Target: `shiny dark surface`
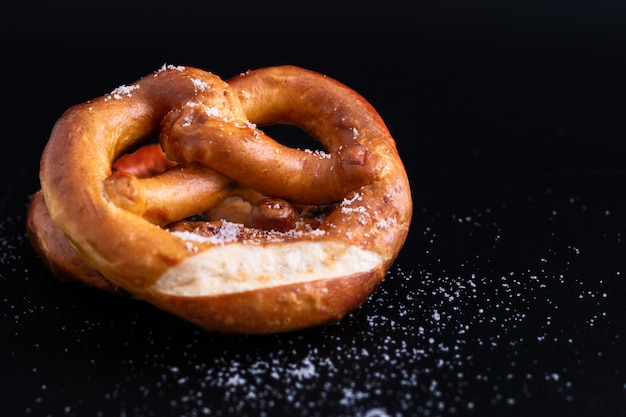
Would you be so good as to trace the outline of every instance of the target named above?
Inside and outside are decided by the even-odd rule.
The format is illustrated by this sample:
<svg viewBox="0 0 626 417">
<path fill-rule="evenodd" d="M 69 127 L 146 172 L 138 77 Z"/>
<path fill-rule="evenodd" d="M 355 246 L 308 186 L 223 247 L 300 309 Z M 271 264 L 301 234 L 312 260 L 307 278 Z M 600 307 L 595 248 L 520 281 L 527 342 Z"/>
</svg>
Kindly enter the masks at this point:
<svg viewBox="0 0 626 417">
<path fill-rule="evenodd" d="M 81 19 L 67 18 L 65 5 L 23 11 L 2 28 L 6 65 L 2 109 L 6 145 L 0 199 L 0 416 L 455 416 L 626 416 L 626 182 L 625 15 L 616 4 L 596 3 L 594 7 L 533 2 L 517 7 L 389 4 L 355 13 L 349 7 L 322 3 L 306 11 L 285 5 L 269 13 L 257 6 L 226 7 L 195 13 L 165 8 L 152 15 L 137 6 L 76 6 Z M 163 63 L 201 67 L 225 78 L 250 68 L 290 63 L 323 72 L 356 89 L 378 109 L 396 140 L 411 180 L 415 207 L 410 237 L 379 290 L 360 308 L 337 325 L 280 335 L 250 336 L 206 333 L 144 303 L 61 282 L 47 271 L 31 249 L 25 235 L 25 214 L 29 197 L 38 189 L 37 166 L 52 125 L 67 107 L 103 94 L 159 68 Z"/>
</svg>

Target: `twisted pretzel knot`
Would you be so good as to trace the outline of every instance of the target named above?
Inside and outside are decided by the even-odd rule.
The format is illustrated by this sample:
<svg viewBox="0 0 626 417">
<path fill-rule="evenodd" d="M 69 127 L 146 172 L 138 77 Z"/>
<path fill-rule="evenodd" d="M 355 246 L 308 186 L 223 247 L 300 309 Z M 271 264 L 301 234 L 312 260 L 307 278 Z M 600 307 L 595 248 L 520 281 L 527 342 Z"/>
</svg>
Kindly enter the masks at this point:
<svg viewBox="0 0 626 417">
<path fill-rule="evenodd" d="M 377 287 L 403 245 L 410 222 L 412 205 L 408 180 L 394 142 L 378 113 L 360 95 L 341 83 L 317 73 L 293 66 L 263 68 L 241 74 L 225 82 L 213 74 L 195 68 L 169 66 L 104 96 L 69 109 L 55 125 L 41 160 L 40 174 L 41 188 L 29 207 L 28 228 L 32 244 L 50 268 L 59 275 L 109 289 L 119 288 L 207 329 L 229 332 L 262 333 L 288 331 L 337 321 L 364 302 Z M 147 144 L 156 133 L 166 155 L 158 169 L 138 175 L 130 169 L 113 169 L 124 154 Z M 298 150 L 279 145 L 258 127 L 278 123 L 297 125 L 321 143 L 325 151 Z"/>
</svg>

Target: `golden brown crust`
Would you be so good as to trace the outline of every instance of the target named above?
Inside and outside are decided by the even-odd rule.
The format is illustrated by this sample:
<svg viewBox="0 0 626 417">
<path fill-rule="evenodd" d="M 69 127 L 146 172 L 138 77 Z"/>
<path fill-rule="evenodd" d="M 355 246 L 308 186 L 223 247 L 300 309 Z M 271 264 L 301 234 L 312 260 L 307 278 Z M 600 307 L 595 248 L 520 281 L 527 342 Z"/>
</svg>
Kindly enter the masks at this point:
<svg viewBox="0 0 626 417">
<path fill-rule="evenodd" d="M 70 245 L 64 235 L 51 220 L 41 191 L 37 191 L 32 198 L 27 213 L 27 235 L 31 244 L 46 266 L 58 277 L 64 280 L 75 282 L 110 292 L 124 292 L 122 289 L 109 281 L 97 271 L 87 265 L 74 249 Z"/>
<path fill-rule="evenodd" d="M 292 66 L 279 66 L 248 71 L 228 80 L 229 84 L 238 94 L 245 113 L 251 121 L 259 125 L 280 123 L 296 125 L 320 141 L 326 150 L 332 152 L 347 144 L 357 144 L 364 147 L 372 157 L 377 175 L 376 179 L 345 194 L 339 209 L 330 214 L 321 228 L 326 231 L 328 238 L 346 239 L 359 246 L 384 254 L 384 258 L 395 258 L 405 241 L 412 216 L 412 201 L 408 178 L 394 141 L 378 112 L 359 94 L 345 85 L 331 78 L 312 71 Z M 293 94 L 285 94 L 286 89 Z"/>
<path fill-rule="evenodd" d="M 344 277 L 276 287 L 233 294 L 226 294 L 214 297 L 185 297 L 170 295 L 164 296 L 162 308 L 180 312 L 190 321 L 195 323 L 201 327 L 219 329 L 223 332 L 238 333 L 279 333 L 311 327 L 338 323 L 341 319 L 358 308 L 380 285 L 380 274 L 384 273 L 382 264 L 380 270 L 366 272 Z"/>
<path fill-rule="evenodd" d="M 253 206 L 243 223 L 247 226 L 253 228 L 267 230 L 273 230 L 281 232 L 286 232 L 296 228 L 299 218 L 299 214 L 294 206 L 287 201 L 282 199 L 269 197 L 261 200 Z"/>
<path fill-rule="evenodd" d="M 220 118 L 208 117 L 202 109 L 193 107 L 177 112 L 172 112 L 165 120 L 161 134 L 165 151 L 173 160 L 199 163 L 213 168 L 231 178 L 263 193 L 303 204 L 327 204 L 341 199 L 350 191 L 374 180 L 382 167 L 376 155 L 369 152 L 365 146 L 351 139 L 335 142 L 335 152 L 326 154 L 314 154 L 280 145 L 261 131 L 246 124 L 233 124 Z M 321 135 L 329 136 L 332 132 L 322 131 Z"/>
<path fill-rule="evenodd" d="M 153 177 L 145 178 L 140 178 L 123 171 L 114 172 L 103 181 L 103 190 L 108 200 L 117 206 L 142 218 L 154 224 L 165 225 L 180 219 L 196 215 L 199 207 L 206 210 L 214 207 L 230 194 L 236 184 L 233 180 L 209 168 L 195 164 L 193 165 L 177 165 Z"/>
<path fill-rule="evenodd" d="M 34 197 L 27 220 L 32 244 L 53 273 L 97 286 L 119 288 L 209 330 L 252 333 L 280 332 L 335 322 L 360 305 L 378 286 L 403 245 L 410 224 L 412 205 L 408 179 L 394 142 L 381 118 L 366 100 L 345 85 L 320 74 L 289 65 L 249 71 L 225 82 L 211 73 L 188 67 L 166 67 L 114 92 L 69 109 L 55 125 L 41 159 L 40 176 L 42 191 Z M 296 150 L 283 147 L 265 135 L 257 126 L 276 123 L 296 124 L 322 143 L 327 153 Z M 169 159 L 158 159 L 135 172 L 116 160 L 127 152 L 142 146 L 157 133 Z M 202 213 L 218 224 L 207 229 L 180 220 Z M 279 203 L 258 211 L 267 197 L 284 199 L 286 210 Z M 76 266 L 70 270 L 64 266 L 69 262 Z"/>
</svg>

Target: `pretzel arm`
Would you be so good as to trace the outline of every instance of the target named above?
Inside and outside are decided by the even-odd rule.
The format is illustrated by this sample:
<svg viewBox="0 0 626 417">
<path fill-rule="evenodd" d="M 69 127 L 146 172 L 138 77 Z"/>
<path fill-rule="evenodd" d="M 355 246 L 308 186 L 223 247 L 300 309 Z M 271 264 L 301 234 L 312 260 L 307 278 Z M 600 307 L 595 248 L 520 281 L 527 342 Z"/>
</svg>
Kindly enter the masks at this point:
<svg viewBox="0 0 626 417">
<path fill-rule="evenodd" d="M 171 159 L 196 162 L 211 167 L 236 180 L 265 194 L 279 197 L 302 204 L 325 204 L 339 201 L 350 191 L 374 180 L 380 168 L 377 158 L 358 143 L 351 143 L 331 153 L 306 151 L 283 146 L 248 124 L 240 123 L 227 123 L 220 119 L 208 117 L 202 109 L 191 107 L 178 112 L 173 112 L 164 119 L 161 136 L 164 149 Z"/>
<path fill-rule="evenodd" d="M 213 207 L 227 197 L 236 185 L 232 180 L 209 168 L 197 165 L 185 166 L 179 165 L 153 177 L 143 178 L 138 178 L 124 171 L 116 172 L 104 180 L 104 191 L 108 198 L 119 207 L 140 216 L 154 224 L 163 225 L 203 212 Z"/>
</svg>

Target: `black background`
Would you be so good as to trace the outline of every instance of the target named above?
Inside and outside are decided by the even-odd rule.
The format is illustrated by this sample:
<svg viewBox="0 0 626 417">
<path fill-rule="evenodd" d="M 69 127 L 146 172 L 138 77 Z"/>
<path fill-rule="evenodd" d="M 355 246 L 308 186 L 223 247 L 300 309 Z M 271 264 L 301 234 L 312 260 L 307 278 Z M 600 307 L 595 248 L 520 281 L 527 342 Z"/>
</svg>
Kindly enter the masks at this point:
<svg viewBox="0 0 626 417">
<path fill-rule="evenodd" d="M 626 217 L 625 124 L 626 7 L 617 2 L 400 2 L 366 3 L 318 1 L 314 2 L 146 3 L 116 1 L 104 3 L 18 3 L 2 17 L 2 132 L 6 149 L 2 173 L 0 283 L 0 416 L 73 416 L 405 416 L 474 415 L 479 416 L 626 415 L 625 249 Z M 42 266 L 25 239 L 25 211 L 31 194 L 37 190 L 39 157 L 55 120 L 71 105 L 105 94 L 165 65 L 188 65 L 205 69 L 226 78 L 248 69 L 290 63 L 325 73 L 357 90 L 379 111 L 396 140 L 411 180 L 415 209 L 411 235 L 379 292 L 339 325 L 282 335 L 247 336 L 208 334 L 144 304 L 56 281 Z"/>
</svg>

